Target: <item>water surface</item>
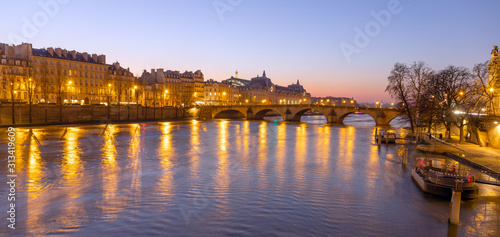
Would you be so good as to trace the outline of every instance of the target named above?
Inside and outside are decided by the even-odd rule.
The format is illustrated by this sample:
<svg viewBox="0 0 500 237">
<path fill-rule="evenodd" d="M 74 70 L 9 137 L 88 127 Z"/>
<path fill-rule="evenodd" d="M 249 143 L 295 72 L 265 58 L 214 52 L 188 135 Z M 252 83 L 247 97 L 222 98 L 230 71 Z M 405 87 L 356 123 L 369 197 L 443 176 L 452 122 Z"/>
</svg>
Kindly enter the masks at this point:
<svg viewBox="0 0 500 237">
<path fill-rule="evenodd" d="M 367 115 L 350 115 L 345 122 L 345 126 L 323 124 L 327 121 L 321 116 L 306 116 L 301 123 L 283 122 L 276 118 L 259 121 L 231 120 L 181 121 L 109 125 L 100 125 L 33 127 L 34 136 L 30 136 L 28 128 L 19 128 L 16 133 L 17 181 L 17 229 L 11 232 L 2 226 L 0 233 L 11 236 L 34 235 L 129 236 L 142 235 L 191 236 L 197 235 L 210 236 L 230 235 L 255 236 L 368 236 L 444 236 L 448 234 L 494 236 L 500 231 L 500 188 L 480 184 L 480 196 L 478 200 L 463 202 L 459 228 L 448 228 L 448 200 L 423 195 L 410 178 L 410 168 L 415 165 L 414 157 L 426 155 L 416 153 L 413 145 L 383 145 L 379 148 L 374 142 L 375 123 Z M 404 146 L 410 149 L 409 167 L 402 167 L 398 150 Z M 6 134 L 0 142 L 1 157 L 7 157 Z M 0 172 L 1 178 L 7 175 L 7 162 L 2 158 Z M 4 197 L 0 201 L 0 212 L 6 213 L 9 202 Z M 399 135 L 407 131 L 393 126 Z M 8 132 L 2 127 L 3 135 Z"/>
</svg>

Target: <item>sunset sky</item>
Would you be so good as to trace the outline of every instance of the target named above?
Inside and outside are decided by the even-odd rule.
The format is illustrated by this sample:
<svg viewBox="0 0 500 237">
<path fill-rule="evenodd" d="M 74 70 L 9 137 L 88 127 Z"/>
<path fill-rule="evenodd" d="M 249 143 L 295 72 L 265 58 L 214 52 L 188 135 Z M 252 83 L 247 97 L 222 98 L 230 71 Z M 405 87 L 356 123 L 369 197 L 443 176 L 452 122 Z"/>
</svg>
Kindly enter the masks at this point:
<svg viewBox="0 0 500 237">
<path fill-rule="evenodd" d="M 313 96 L 337 96 L 354 97 L 358 102 L 391 101 L 390 97 L 385 91 L 388 75 L 395 62 L 423 61 L 436 70 L 452 65 L 469 67 L 489 59 L 493 45 L 500 45 L 500 1 L 422 1 L 400 0 L 367 1 L 346 0 L 340 1 L 226 0 L 132 1 L 87 1 L 65 0 L 15 1 L 2 0 L 2 21 L 0 29 L 0 43 L 32 42 L 34 48 L 57 47 L 91 53 L 106 54 L 108 63 L 118 61 L 137 75 L 145 69 L 160 68 L 183 71 L 202 70 L 206 79 L 224 80 L 233 75 L 238 69 L 240 78 L 250 78 L 262 74 L 263 69 L 275 84 L 286 85 L 299 80 Z"/>
</svg>

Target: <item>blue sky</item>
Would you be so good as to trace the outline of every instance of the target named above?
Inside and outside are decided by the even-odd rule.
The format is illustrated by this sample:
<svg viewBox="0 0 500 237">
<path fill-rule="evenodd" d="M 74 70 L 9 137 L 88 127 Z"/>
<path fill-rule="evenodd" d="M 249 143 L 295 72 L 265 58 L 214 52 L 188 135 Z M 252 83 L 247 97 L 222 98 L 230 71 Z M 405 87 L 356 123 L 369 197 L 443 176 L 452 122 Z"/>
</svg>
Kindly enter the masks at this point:
<svg viewBox="0 0 500 237">
<path fill-rule="evenodd" d="M 108 64 L 117 61 L 137 74 L 152 68 L 160 68 L 183 71 L 201 69 L 207 79 L 223 80 L 230 77 L 237 69 L 241 78 L 249 78 L 262 74 L 263 69 L 276 84 L 287 85 L 298 79 L 313 96 L 340 96 L 353 97 L 361 102 L 392 101 L 385 91 L 388 75 L 395 62 L 423 61 L 436 70 L 452 65 L 471 67 L 475 64 L 488 60 L 493 45 L 500 45 L 500 23 L 499 19 L 500 1 L 438 1 L 382 0 L 378 1 L 358 0 L 328 1 L 238 0 L 118 1 L 87 1 L 67 0 L 13 1 L 1 0 L 3 19 L 0 30 L 0 43 L 31 42 L 35 48 L 58 47 L 90 53 L 106 54 Z M 355 45 L 356 28 L 366 35 L 369 43 Z M 358 49 L 347 58 L 340 45 L 351 45 Z M 376 15 L 383 12 L 389 13 L 391 20 L 377 21 L 372 12 Z M 33 31 L 26 31 L 32 23 Z"/>
</svg>

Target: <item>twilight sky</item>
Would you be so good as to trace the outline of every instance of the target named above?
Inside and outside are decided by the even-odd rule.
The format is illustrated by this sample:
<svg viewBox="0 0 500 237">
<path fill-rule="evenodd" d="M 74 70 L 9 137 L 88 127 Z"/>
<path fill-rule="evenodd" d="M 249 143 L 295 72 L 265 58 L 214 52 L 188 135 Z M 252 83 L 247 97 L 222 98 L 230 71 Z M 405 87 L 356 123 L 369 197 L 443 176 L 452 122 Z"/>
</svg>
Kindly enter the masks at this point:
<svg viewBox="0 0 500 237">
<path fill-rule="evenodd" d="M 351 0 L 319 0 L 315 1 L 295 0 L 186 0 L 100 1 L 56 0 L 22 1 L 0 0 L 2 7 L 2 21 L 0 29 L 0 43 L 10 43 L 31 42 L 35 48 L 58 47 L 84 52 L 107 55 L 107 64 L 117 61 L 138 75 L 145 69 L 160 68 L 183 71 L 202 70 L 206 79 L 224 80 L 235 74 L 235 70 L 239 70 L 239 77 L 248 79 L 262 74 L 263 69 L 275 84 L 288 85 L 298 79 L 313 96 L 337 96 L 354 97 L 358 102 L 391 101 L 390 97 L 385 91 L 388 75 L 395 62 L 423 61 L 437 71 L 448 65 L 465 66 L 471 68 L 475 64 L 489 60 L 493 45 L 500 45 L 500 0 L 471 1 Z"/>
</svg>

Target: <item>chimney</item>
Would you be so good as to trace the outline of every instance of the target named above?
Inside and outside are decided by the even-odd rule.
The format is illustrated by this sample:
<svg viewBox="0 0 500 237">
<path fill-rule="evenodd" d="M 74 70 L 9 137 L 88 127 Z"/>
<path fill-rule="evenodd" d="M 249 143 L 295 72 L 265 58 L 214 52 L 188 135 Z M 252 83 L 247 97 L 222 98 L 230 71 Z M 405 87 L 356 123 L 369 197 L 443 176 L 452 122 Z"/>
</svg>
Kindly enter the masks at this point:
<svg viewBox="0 0 500 237">
<path fill-rule="evenodd" d="M 75 60 L 76 58 L 76 52 L 77 51 L 73 50 L 69 52 L 71 53 L 70 54 L 72 58 L 71 59 Z"/>
<path fill-rule="evenodd" d="M 104 55 L 99 55 L 97 58 L 98 63 L 103 64 L 107 63 L 106 62 L 106 56 Z"/>
<path fill-rule="evenodd" d="M 158 82 L 161 83 L 165 83 L 165 77 L 163 68 L 159 68 L 157 69 L 157 73 L 156 77 Z"/>
<path fill-rule="evenodd" d="M 62 51 L 62 56 L 63 58 L 67 58 L 67 51 L 68 50 L 64 49 Z"/>
<path fill-rule="evenodd" d="M 97 54 L 92 54 L 92 59 L 94 63 L 97 63 Z"/>
<path fill-rule="evenodd" d="M 54 53 L 54 51 L 52 47 L 48 47 L 50 48 L 47 48 L 47 50 L 50 56 L 53 57 Z"/>
<path fill-rule="evenodd" d="M 83 59 L 84 61 L 88 61 L 88 54 L 89 53 L 85 52 L 83 54 Z"/>
<path fill-rule="evenodd" d="M 151 74 L 155 74 L 155 69 L 151 69 Z"/>
<path fill-rule="evenodd" d="M 55 51 L 56 55 L 60 58 L 61 58 L 61 48 L 56 48 Z"/>
</svg>

